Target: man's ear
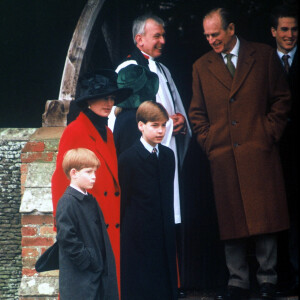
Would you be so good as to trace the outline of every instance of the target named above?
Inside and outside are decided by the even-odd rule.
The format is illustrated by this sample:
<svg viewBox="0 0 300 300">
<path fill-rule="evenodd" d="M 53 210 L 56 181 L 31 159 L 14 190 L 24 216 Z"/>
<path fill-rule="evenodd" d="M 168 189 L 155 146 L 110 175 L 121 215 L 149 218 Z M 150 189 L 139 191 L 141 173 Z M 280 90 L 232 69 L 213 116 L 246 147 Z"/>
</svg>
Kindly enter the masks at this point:
<svg viewBox="0 0 300 300">
<path fill-rule="evenodd" d="M 138 46 L 143 46 L 143 41 L 142 34 L 138 34 L 135 36 L 135 40 Z"/>
<path fill-rule="evenodd" d="M 144 126 L 145 124 L 141 121 L 139 121 L 138 124 L 138 128 L 143 134 Z"/>
<path fill-rule="evenodd" d="M 230 30 L 232 37 L 235 33 L 235 24 L 234 23 L 230 23 L 228 26 L 229 32 Z"/>
<path fill-rule="evenodd" d="M 274 38 L 276 38 L 276 36 L 277 30 L 273 27 L 271 27 L 271 33 Z"/>
</svg>

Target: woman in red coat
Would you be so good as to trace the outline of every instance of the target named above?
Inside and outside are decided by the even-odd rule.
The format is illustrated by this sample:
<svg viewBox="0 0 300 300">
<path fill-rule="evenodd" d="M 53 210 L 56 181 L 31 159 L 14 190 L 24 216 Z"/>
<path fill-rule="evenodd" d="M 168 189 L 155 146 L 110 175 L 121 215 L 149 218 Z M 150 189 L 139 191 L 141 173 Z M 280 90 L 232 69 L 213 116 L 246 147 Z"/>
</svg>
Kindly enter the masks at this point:
<svg viewBox="0 0 300 300">
<path fill-rule="evenodd" d="M 104 70 L 96 74 L 88 74 L 79 80 L 79 96 L 75 101 L 81 111 L 78 117 L 66 127 L 60 140 L 56 164 L 56 169 L 52 177 L 52 196 L 54 221 L 55 219 L 57 203 L 69 184 L 69 180 L 66 177 L 62 169 L 62 162 L 65 152 L 74 148 L 85 148 L 89 149 L 95 153 L 100 161 L 101 165 L 96 174 L 96 183 L 93 188 L 89 191 L 96 199 L 103 212 L 107 228 L 108 233 L 115 257 L 117 271 L 118 283 L 120 287 L 120 198 L 120 189 L 118 179 L 117 159 L 113 136 L 112 132 L 107 126 L 108 117 L 113 105 L 119 103 L 127 98 L 131 93 L 131 89 L 118 89 L 116 81 L 117 75 L 114 71 Z"/>
</svg>

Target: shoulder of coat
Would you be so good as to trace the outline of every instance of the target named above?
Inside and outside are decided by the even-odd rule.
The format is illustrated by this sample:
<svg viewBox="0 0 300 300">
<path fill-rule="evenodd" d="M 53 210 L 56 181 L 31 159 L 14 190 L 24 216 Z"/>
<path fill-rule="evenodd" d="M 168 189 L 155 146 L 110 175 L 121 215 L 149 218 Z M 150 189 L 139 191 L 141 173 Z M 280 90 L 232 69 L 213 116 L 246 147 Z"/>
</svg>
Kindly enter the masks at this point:
<svg viewBox="0 0 300 300">
<path fill-rule="evenodd" d="M 204 54 L 200 57 L 194 62 L 194 66 L 201 65 L 208 63 L 210 63 L 215 60 L 218 55 L 219 54 L 217 54 L 212 50 Z"/>
<path fill-rule="evenodd" d="M 274 49 L 269 45 L 263 43 L 255 42 L 251 42 L 241 39 L 241 46 L 240 46 L 243 52 L 243 49 L 248 52 L 252 54 L 256 53 L 264 55 L 262 54 L 266 53 L 269 54 L 272 52 L 274 52 Z"/>
</svg>

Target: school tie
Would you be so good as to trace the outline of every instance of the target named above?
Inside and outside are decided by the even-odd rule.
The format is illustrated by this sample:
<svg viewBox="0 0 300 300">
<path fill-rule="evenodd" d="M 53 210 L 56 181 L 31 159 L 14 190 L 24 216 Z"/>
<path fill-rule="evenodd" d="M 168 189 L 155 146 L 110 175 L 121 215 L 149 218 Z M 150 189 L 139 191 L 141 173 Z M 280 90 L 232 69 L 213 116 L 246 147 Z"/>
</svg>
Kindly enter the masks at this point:
<svg viewBox="0 0 300 300">
<path fill-rule="evenodd" d="M 290 56 L 288 55 L 284 55 L 283 54 L 282 59 L 284 63 L 284 68 L 287 74 L 289 73 L 289 69 L 290 67 L 288 61 L 288 60 Z"/>
<path fill-rule="evenodd" d="M 228 53 L 230 54 L 226 54 L 227 62 L 226 64 L 229 71 L 232 76 L 233 77 L 234 77 L 235 69 L 235 67 L 231 60 L 231 59 L 233 55 L 234 54 Z"/>
<path fill-rule="evenodd" d="M 158 161 L 157 149 L 155 148 L 153 148 L 151 154 L 150 152 L 150 156 L 153 162 L 157 163 Z"/>
</svg>

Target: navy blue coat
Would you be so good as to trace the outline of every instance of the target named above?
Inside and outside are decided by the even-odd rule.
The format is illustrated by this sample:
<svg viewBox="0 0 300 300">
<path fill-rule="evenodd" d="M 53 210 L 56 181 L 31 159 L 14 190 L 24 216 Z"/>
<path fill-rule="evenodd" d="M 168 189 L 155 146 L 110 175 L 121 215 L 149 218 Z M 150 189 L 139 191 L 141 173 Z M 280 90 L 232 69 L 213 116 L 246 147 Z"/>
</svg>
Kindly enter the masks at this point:
<svg viewBox="0 0 300 300">
<path fill-rule="evenodd" d="M 119 157 L 119 177 L 121 189 L 121 300 L 173 300 L 177 299 L 177 281 L 176 258 L 175 229 L 173 207 L 173 187 L 175 160 L 173 151 L 159 144 L 159 159 L 145 149 L 141 142 L 137 141 L 134 145 L 123 152 Z"/>
<path fill-rule="evenodd" d="M 61 300 L 83 300 L 119 300 L 118 291 L 115 261 L 102 212 L 95 198 L 91 195 L 86 196 L 73 188 L 69 186 L 58 202 L 56 214 L 57 234 L 57 239 L 59 246 L 59 288 Z"/>
</svg>

